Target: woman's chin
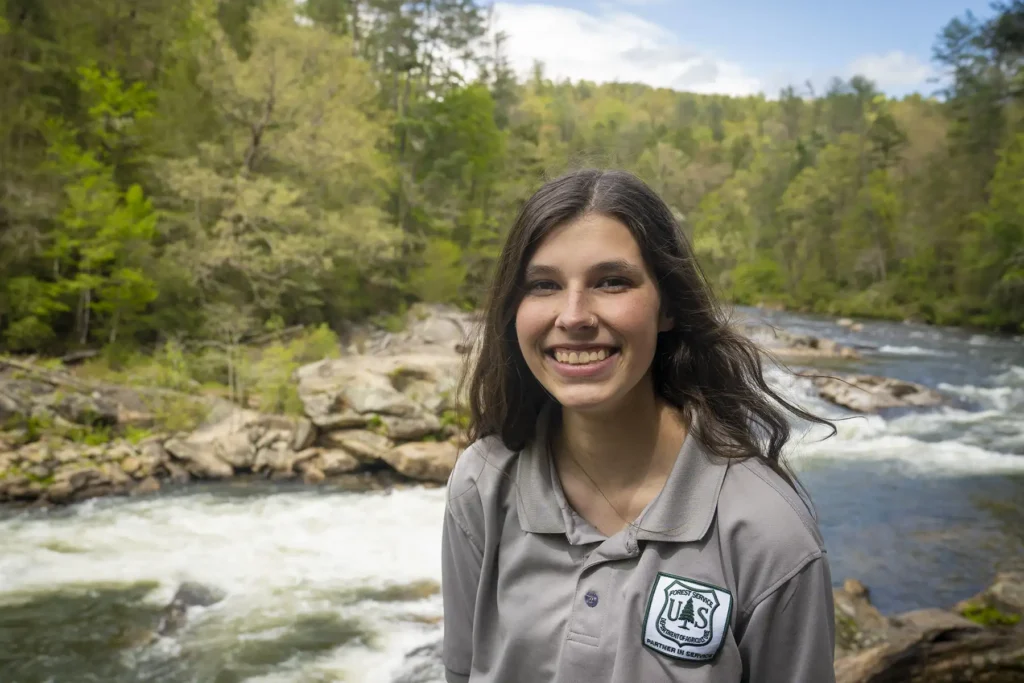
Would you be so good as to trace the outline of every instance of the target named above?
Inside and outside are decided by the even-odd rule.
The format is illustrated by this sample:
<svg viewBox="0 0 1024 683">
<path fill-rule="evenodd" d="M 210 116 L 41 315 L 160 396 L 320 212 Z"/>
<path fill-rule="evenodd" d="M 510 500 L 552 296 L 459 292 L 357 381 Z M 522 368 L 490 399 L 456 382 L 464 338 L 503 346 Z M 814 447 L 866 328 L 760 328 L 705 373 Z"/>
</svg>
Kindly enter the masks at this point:
<svg viewBox="0 0 1024 683">
<path fill-rule="evenodd" d="M 584 413 L 599 413 L 612 411 L 616 402 L 613 397 L 607 391 L 595 391 L 591 388 L 580 387 L 561 391 L 553 392 L 556 399 L 563 409 Z"/>
</svg>

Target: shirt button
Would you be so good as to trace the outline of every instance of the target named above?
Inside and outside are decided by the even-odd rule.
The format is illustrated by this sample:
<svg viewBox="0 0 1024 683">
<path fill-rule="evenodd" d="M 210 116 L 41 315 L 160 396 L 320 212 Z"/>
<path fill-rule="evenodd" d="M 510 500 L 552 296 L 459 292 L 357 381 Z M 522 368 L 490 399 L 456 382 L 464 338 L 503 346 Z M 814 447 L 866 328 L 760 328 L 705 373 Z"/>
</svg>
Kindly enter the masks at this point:
<svg viewBox="0 0 1024 683">
<path fill-rule="evenodd" d="M 591 590 L 586 593 L 584 598 L 587 605 L 592 608 L 598 604 L 598 596 L 595 591 Z"/>
</svg>

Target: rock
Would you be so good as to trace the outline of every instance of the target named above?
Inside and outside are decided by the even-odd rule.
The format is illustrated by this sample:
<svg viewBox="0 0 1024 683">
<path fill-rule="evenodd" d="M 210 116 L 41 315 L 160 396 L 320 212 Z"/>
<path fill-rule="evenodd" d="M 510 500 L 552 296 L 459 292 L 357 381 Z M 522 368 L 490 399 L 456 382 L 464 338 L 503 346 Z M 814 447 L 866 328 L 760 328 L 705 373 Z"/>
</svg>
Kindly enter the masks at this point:
<svg viewBox="0 0 1024 683">
<path fill-rule="evenodd" d="M 879 645 L 887 641 L 890 636 L 891 628 L 890 621 L 879 612 L 870 602 L 868 589 L 857 579 L 846 579 L 842 589 L 833 589 L 836 632 L 836 656 L 839 657 Z"/>
<path fill-rule="evenodd" d="M 164 609 L 161 615 L 157 629 L 157 633 L 164 636 L 171 635 L 180 629 L 185 623 L 187 616 L 187 612 L 190 607 L 205 607 L 213 605 L 223 600 L 225 595 L 222 591 L 193 582 L 185 582 L 178 589 L 170 602 Z"/>
<path fill-rule="evenodd" d="M 71 498 L 74 492 L 74 488 L 68 480 L 63 480 L 52 484 L 46 491 L 46 499 L 51 502 L 57 504 L 67 503 Z"/>
<path fill-rule="evenodd" d="M 118 424 L 119 414 L 119 407 L 116 403 L 105 398 L 97 393 L 90 395 L 75 393 L 68 393 L 61 395 L 57 395 L 51 406 L 58 414 L 76 424 L 96 426 L 113 426 Z"/>
<path fill-rule="evenodd" d="M 450 442 L 424 442 L 403 444 L 384 454 L 383 459 L 395 470 L 405 476 L 413 479 L 443 483 L 447 481 L 458 455 L 458 448 Z"/>
<path fill-rule="evenodd" d="M 310 485 L 314 485 L 322 483 L 327 478 L 324 472 L 317 468 L 312 466 L 308 466 L 303 469 L 303 483 Z"/>
<path fill-rule="evenodd" d="M 841 318 L 835 322 L 837 325 L 843 327 L 851 327 L 854 323 L 853 319 L 847 318 Z"/>
<path fill-rule="evenodd" d="M 297 452 L 302 451 L 312 446 L 317 437 L 317 431 L 315 425 L 309 420 L 305 418 L 300 418 L 296 424 L 291 445 L 292 450 Z"/>
<path fill-rule="evenodd" d="M 95 467 L 88 467 L 76 470 L 71 473 L 68 481 L 72 489 L 77 492 L 94 485 L 108 483 L 104 473 Z"/>
<path fill-rule="evenodd" d="M 164 444 L 164 448 L 174 457 L 181 461 L 186 469 L 194 476 L 201 479 L 222 479 L 230 477 L 234 474 L 233 467 L 192 441 L 185 441 L 174 437 Z"/>
<path fill-rule="evenodd" d="M 859 582 L 847 580 L 842 589 L 835 589 L 837 639 L 835 673 L 837 683 L 932 683 L 936 681 L 1007 683 L 1024 679 L 1024 629 L 986 628 L 950 611 L 935 609 L 916 610 L 888 618 L 881 615 L 869 602 L 867 589 Z"/>
<path fill-rule="evenodd" d="M 149 476 L 138 483 L 131 491 L 131 495 L 142 495 L 156 493 L 161 489 L 161 484 L 155 477 Z"/>
<path fill-rule="evenodd" d="M 192 478 L 188 470 L 177 464 L 169 460 L 162 463 L 162 467 L 167 471 L 168 477 L 171 483 L 176 484 L 187 484 Z"/>
<path fill-rule="evenodd" d="M 250 440 L 249 435 L 246 431 L 224 432 L 221 437 L 212 442 L 213 451 L 219 459 L 227 463 L 237 470 L 248 469 L 252 467 L 256 456 L 256 450 Z"/>
<path fill-rule="evenodd" d="M 816 377 L 813 382 L 822 397 L 836 404 L 858 412 L 871 413 L 887 408 L 935 406 L 942 403 L 944 399 L 938 392 L 921 385 L 896 379 L 865 375 L 845 375 L 838 377 Z"/>
<path fill-rule="evenodd" d="M 417 417 L 406 418 L 387 416 L 383 416 L 381 420 L 388 436 L 396 441 L 421 439 L 426 436 L 437 434 L 441 429 L 441 422 L 434 414 L 424 414 Z"/>
<path fill-rule="evenodd" d="M 345 450 L 321 448 L 312 448 L 298 454 L 296 458 L 301 460 L 299 469 L 305 471 L 315 469 L 328 476 L 333 476 L 358 471 L 361 467 L 362 463 Z"/>
<path fill-rule="evenodd" d="M 297 454 L 289 449 L 289 444 L 278 441 L 267 447 L 261 448 L 257 453 L 253 467 L 255 472 L 266 472 L 272 475 L 277 474 L 293 475 Z"/>
<path fill-rule="evenodd" d="M 782 360 L 823 359 L 834 358 L 855 359 L 859 356 L 854 349 L 831 340 L 808 335 L 796 334 L 765 325 L 749 322 L 737 324 L 737 331 L 752 339 L 765 351 Z"/>
<path fill-rule="evenodd" d="M 329 432 L 322 435 L 319 440 L 322 445 L 329 448 L 341 448 L 348 452 L 361 462 L 365 464 L 374 464 L 381 460 L 384 453 L 394 447 L 394 443 L 386 436 L 366 430 L 345 430 Z"/>
<path fill-rule="evenodd" d="M 986 621 L 997 622 L 1021 622 L 1024 615 L 1024 572 L 1005 572 L 997 574 L 990 586 L 976 595 L 955 605 L 952 611 L 982 623 Z"/>
<path fill-rule="evenodd" d="M 443 639 L 438 640 L 410 651 L 406 656 L 401 667 L 392 679 L 392 683 L 443 683 L 445 679 L 445 671 L 442 659 Z"/>
<path fill-rule="evenodd" d="M 123 472 L 128 475 L 132 475 L 137 472 L 142 468 L 142 464 L 140 460 L 133 456 L 126 456 L 120 463 L 120 467 Z"/>
<path fill-rule="evenodd" d="M 426 353 L 411 353 L 392 356 L 352 356 L 323 361 L 301 367 L 296 373 L 299 383 L 298 393 L 303 402 L 305 413 L 315 425 L 325 431 L 364 427 L 376 416 L 382 419 L 427 420 L 441 412 L 450 404 L 464 361 L 460 354 L 447 349 Z"/>
<path fill-rule="evenodd" d="M 6 424 L 11 421 L 24 415 L 25 411 L 24 407 L 12 396 L 0 391 L 0 425 Z"/>
</svg>

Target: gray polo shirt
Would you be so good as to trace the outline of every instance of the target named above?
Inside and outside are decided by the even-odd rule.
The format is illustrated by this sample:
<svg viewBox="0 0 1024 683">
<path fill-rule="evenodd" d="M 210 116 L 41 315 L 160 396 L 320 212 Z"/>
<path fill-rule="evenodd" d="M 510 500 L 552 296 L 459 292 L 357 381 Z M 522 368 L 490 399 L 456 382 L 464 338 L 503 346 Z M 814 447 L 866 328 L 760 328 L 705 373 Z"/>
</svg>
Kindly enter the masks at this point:
<svg viewBox="0 0 1024 683">
<path fill-rule="evenodd" d="M 492 436 L 471 445 L 459 458 L 449 481 L 443 531 L 442 588 L 444 607 L 444 662 L 448 683 L 620 683 L 685 681 L 689 683 L 829 683 L 833 681 L 834 620 L 830 571 L 822 539 L 809 505 L 762 461 L 731 462 L 710 455 L 688 435 L 664 488 L 633 525 L 607 538 L 570 509 L 546 448 L 534 446 L 512 453 Z M 542 418 L 536 443 L 543 444 L 546 419 Z"/>
</svg>

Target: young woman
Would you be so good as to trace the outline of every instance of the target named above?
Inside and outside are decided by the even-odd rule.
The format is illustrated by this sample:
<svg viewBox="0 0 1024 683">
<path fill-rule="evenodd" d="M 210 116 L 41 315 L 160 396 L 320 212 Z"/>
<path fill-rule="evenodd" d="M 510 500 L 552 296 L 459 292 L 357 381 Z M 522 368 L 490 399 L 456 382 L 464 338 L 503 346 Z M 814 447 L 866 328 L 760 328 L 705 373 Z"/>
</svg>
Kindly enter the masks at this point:
<svg viewBox="0 0 1024 683">
<path fill-rule="evenodd" d="M 569 174 L 544 185 L 522 208 L 498 262 L 468 392 L 471 445 L 460 457 L 449 481 L 443 538 L 444 662 L 449 683 L 741 683 L 825 683 L 833 680 L 834 618 L 829 565 L 812 509 L 779 456 L 790 435 L 787 414 L 827 424 L 786 401 L 764 382 L 757 347 L 728 327 L 668 206 L 630 173 L 586 170 Z"/>
</svg>

